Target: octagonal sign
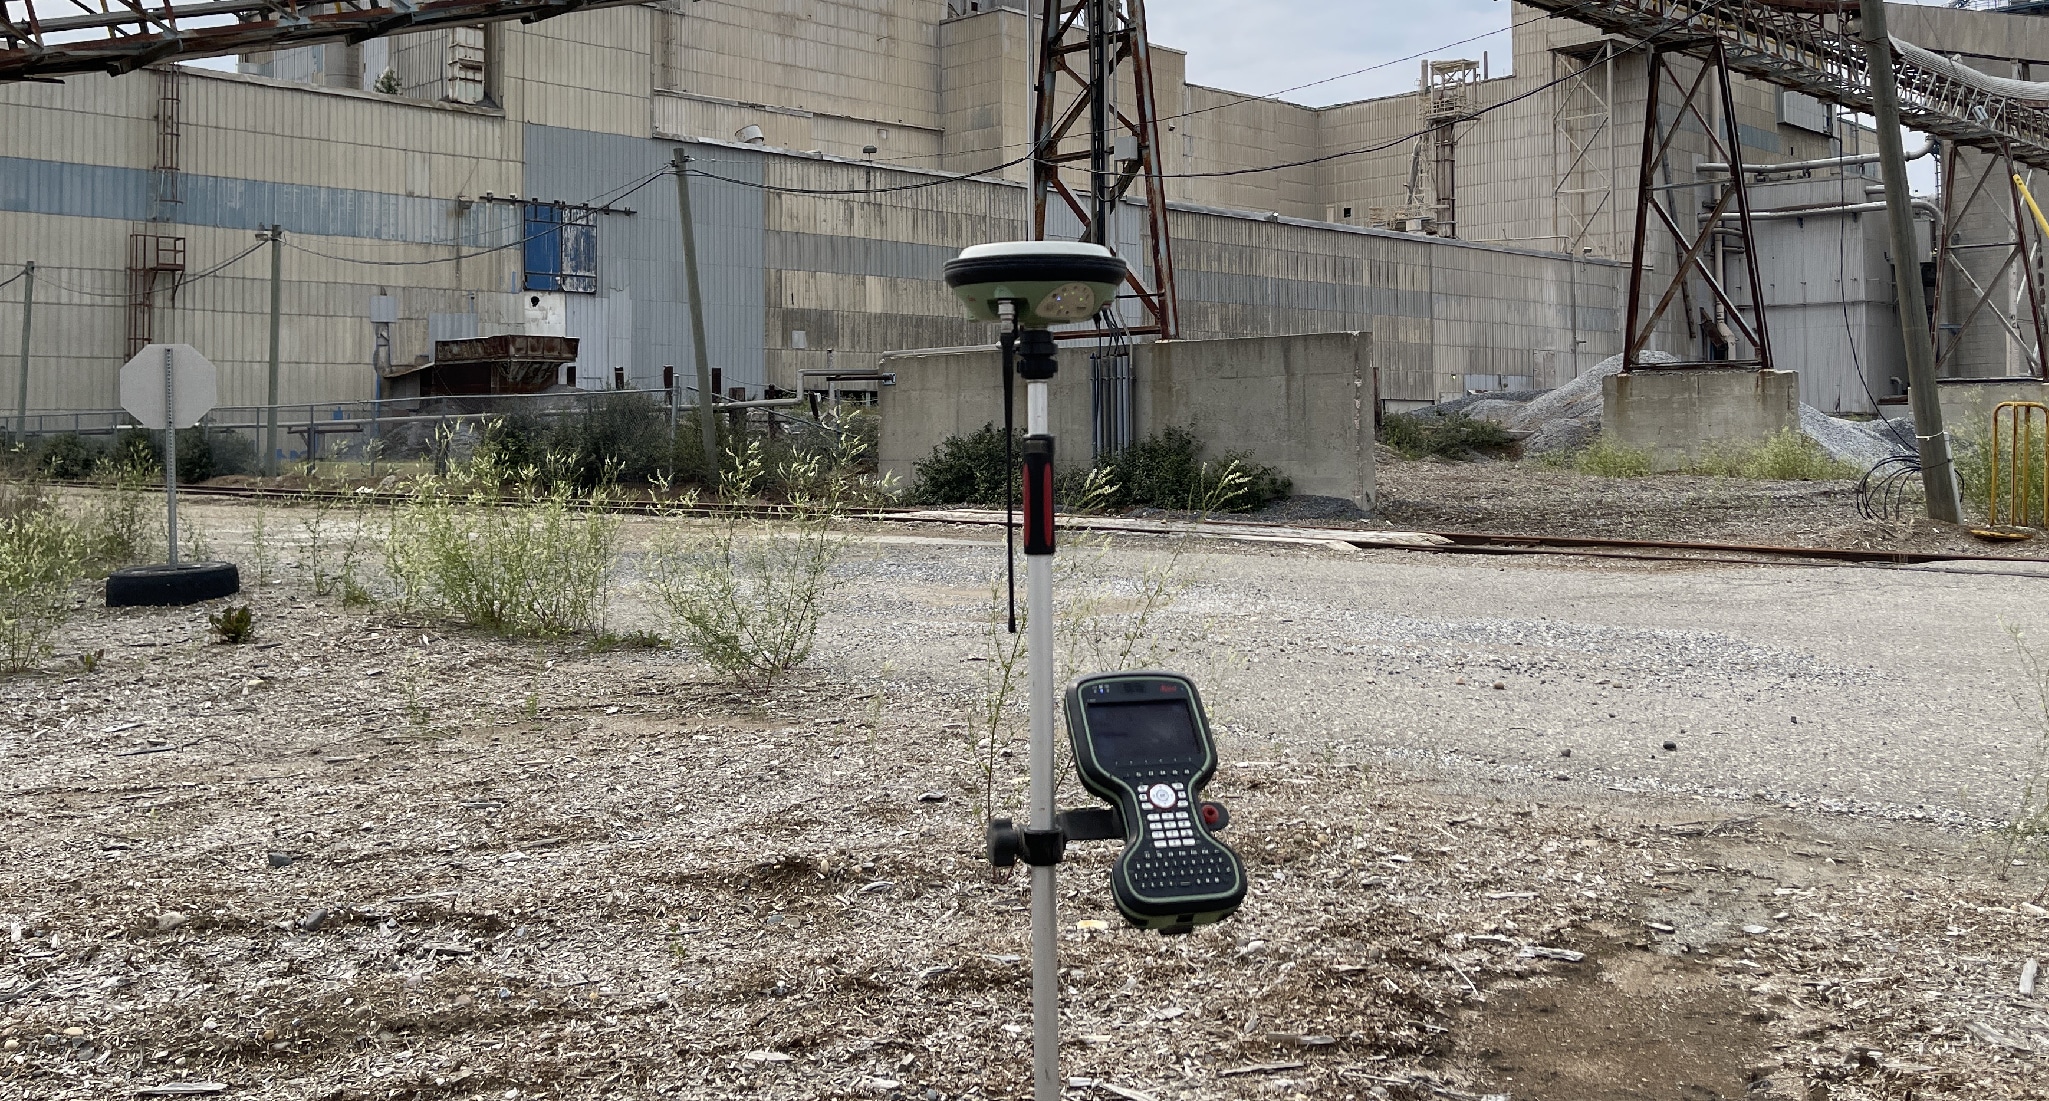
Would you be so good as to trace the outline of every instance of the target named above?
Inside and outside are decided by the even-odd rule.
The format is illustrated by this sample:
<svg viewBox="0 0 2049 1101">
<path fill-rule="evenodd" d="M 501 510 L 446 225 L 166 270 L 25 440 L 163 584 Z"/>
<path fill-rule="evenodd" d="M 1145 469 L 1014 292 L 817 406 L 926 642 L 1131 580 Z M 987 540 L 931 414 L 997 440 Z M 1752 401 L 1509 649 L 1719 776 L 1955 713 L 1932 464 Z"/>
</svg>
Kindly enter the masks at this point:
<svg viewBox="0 0 2049 1101">
<path fill-rule="evenodd" d="M 124 365 L 119 372 L 119 395 L 123 408 L 146 428 L 165 429 L 166 397 L 165 359 L 167 351 L 170 359 L 171 389 L 175 402 L 174 427 L 183 428 L 195 426 L 199 419 L 214 408 L 217 401 L 217 368 L 188 344 L 150 344 Z"/>
</svg>

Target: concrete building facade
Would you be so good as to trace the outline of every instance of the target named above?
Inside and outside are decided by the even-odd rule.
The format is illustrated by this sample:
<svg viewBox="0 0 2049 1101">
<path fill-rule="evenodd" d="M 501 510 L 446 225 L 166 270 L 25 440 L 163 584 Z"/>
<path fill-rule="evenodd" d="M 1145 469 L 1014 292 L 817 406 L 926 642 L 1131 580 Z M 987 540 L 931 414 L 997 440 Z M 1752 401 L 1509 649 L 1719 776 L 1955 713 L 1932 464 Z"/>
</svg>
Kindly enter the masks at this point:
<svg viewBox="0 0 2049 1101">
<path fill-rule="evenodd" d="M 711 359 L 729 386 L 799 388 L 805 370 L 873 367 L 888 352 L 984 342 L 937 279 L 943 260 L 967 244 L 1024 236 L 1033 21 L 1018 0 L 703 0 L 577 13 L 527 26 L 497 24 L 243 58 L 239 73 L 175 66 L 123 76 L 0 86 L 0 279 L 29 259 L 38 263 L 29 406 L 33 410 L 112 408 L 115 372 L 139 335 L 190 342 L 221 364 L 223 403 L 261 402 L 267 349 L 268 267 L 258 230 L 284 229 L 284 402 L 365 399 L 379 390 L 371 300 L 388 302 L 391 362 L 418 362 L 437 340 L 525 331 L 579 338 L 578 385 L 659 385 L 666 365 L 693 377 L 674 178 L 663 173 L 677 147 L 689 149 Z M 1372 226 L 1372 211 L 1407 201 L 1419 100 L 1404 95 L 1319 109 L 1188 84 L 1180 52 L 1154 47 L 1185 335 L 1202 339 L 1370 330 L 1382 399 L 1419 405 L 1470 389 L 1554 385 L 1618 350 L 1645 63 L 1584 28 L 1515 7 L 1511 74 L 1477 81 L 1457 133 L 1459 241 Z M 1775 90 L 1745 81 L 1736 86 L 1747 157 L 1767 161 L 1826 156 L 1843 145 L 1841 124 L 1792 125 Z M 137 241 L 177 240 L 182 269 L 136 260 Z M 0 292 L 0 333 L 14 333 L 21 309 L 13 288 Z M 1119 222 L 1119 239 L 1137 245 L 1137 212 Z M 1663 344 L 1698 340 L 1676 320 Z"/>
</svg>

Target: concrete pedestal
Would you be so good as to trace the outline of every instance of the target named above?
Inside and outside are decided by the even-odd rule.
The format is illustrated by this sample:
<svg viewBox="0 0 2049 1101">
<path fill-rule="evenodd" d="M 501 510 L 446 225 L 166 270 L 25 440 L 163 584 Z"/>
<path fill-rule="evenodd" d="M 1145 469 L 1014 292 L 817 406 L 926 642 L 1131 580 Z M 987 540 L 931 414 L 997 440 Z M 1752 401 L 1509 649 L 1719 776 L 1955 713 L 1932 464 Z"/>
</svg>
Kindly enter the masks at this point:
<svg viewBox="0 0 2049 1101">
<path fill-rule="evenodd" d="M 1604 379 L 1603 434 L 1620 445 L 1651 452 L 1655 469 L 1663 471 L 1682 469 L 1712 450 L 1753 446 L 1799 426 L 1798 374 L 1788 371 L 1763 372 L 1747 369 L 1690 369 L 1682 370 L 1641 370 Z"/>
</svg>

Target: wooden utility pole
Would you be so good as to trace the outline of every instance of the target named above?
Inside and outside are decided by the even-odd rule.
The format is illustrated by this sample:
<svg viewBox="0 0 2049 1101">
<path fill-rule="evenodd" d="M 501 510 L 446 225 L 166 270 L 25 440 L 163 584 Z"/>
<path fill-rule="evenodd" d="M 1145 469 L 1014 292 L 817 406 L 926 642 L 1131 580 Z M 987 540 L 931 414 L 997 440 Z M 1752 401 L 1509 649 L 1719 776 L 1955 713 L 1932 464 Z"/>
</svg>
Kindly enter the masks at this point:
<svg viewBox="0 0 2049 1101">
<path fill-rule="evenodd" d="M 277 427 L 280 380 L 281 302 L 281 254 L 282 232 L 281 225 L 273 224 L 268 233 L 271 255 L 269 338 L 264 460 L 262 468 L 266 476 L 276 476 L 278 447 Z M 309 456 L 313 439 L 313 430 L 309 422 L 308 434 Z"/>
<path fill-rule="evenodd" d="M 1897 305 L 1907 360 L 1912 408 L 1929 518 L 1953 524 L 1962 522 L 1951 452 L 1940 405 L 1933 346 L 1916 247 L 1900 124 L 1893 58 L 1886 25 L 1884 0 L 1861 0 L 1861 39 L 1867 51 L 1876 126 L 1890 226 Z"/>
<path fill-rule="evenodd" d="M 30 361 L 30 349 L 36 264 L 33 260 L 24 264 L 23 275 L 25 282 L 23 294 L 23 310 L 20 331 L 19 370 L 17 401 L 17 413 L 14 443 L 21 444 L 26 437 L 26 417 L 28 405 Z"/>
<path fill-rule="evenodd" d="M 698 394 L 697 413 L 707 467 L 707 478 L 716 482 L 721 470 L 716 420 L 712 410 L 714 397 L 710 363 L 708 357 L 703 303 L 696 251 L 688 166 L 691 159 L 682 148 L 675 150 L 673 162 L 678 185 L 679 211 Z"/>
</svg>

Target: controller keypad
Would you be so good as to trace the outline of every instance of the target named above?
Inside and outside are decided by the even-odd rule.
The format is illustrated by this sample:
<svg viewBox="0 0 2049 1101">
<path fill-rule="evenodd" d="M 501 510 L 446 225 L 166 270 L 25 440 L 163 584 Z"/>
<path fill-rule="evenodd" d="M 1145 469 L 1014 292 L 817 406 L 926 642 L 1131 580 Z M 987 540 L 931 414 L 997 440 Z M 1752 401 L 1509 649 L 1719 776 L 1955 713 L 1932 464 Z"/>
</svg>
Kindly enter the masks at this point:
<svg viewBox="0 0 2049 1101">
<path fill-rule="evenodd" d="M 1139 805 L 1144 817 L 1143 840 L 1129 858 L 1127 868 L 1132 886 L 1144 894 L 1166 894 L 1227 889 L 1236 879 L 1232 860 L 1197 827 L 1185 781 L 1163 773 L 1141 773 L 1138 778 Z"/>
</svg>

